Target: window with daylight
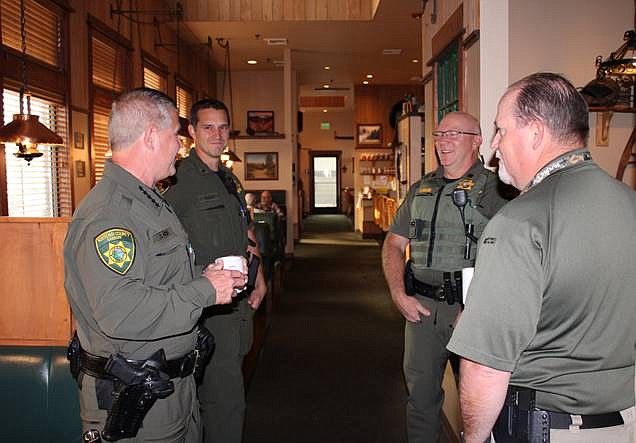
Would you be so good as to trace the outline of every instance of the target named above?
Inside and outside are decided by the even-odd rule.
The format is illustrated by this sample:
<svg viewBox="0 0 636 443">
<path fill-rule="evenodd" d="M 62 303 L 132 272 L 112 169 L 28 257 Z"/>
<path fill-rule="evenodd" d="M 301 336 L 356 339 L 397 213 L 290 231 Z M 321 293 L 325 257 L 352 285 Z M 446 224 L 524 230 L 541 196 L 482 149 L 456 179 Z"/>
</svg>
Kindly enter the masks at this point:
<svg viewBox="0 0 636 443">
<path fill-rule="evenodd" d="M 98 32 L 91 32 L 90 42 L 91 46 L 92 110 L 91 169 L 93 183 L 97 183 L 102 178 L 105 160 L 109 152 L 108 129 L 108 121 L 113 100 L 127 87 L 127 72 L 125 68 L 125 57 L 127 57 L 127 49 L 108 37 Z"/>
<path fill-rule="evenodd" d="M 4 144 L 4 161 L 0 160 L 0 184 L 5 186 L 0 187 L 0 215 L 19 217 L 40 217 L 69 216 L 72 212 L 72 197 L 67 137 L 66 78 L 63 46 L 67 27 L 64 10 L 52 2 L 36 0 L 24 0 L 25 14 L 26 71 L 22 71 L 22 40 L 20 20 L 20 2 L 13 0 L 0 0 L 0 24 L 5 67 L 0 86 L 2 91 L 0 95 L 3 124 L 9 123 L 20 110 L 19 93 L 26 75 L 31 96 L 31 114 L 39 116 L 39 121 L 63 138 L 65 145 L 56 147 L 39 145 L 38 150 L 43 153 L 42 157 L 35 158 L 29 163 L 13 155 L 18 150 L 15 144 Z M 23 112 L 28 112 L 25 98 Z"/>
<path fill-rule="evenodd" d="M 31 96 L 31 114 L 39 117 L 40 122 L 65 139 L 64 146 L 37 146 L 44 156 L 33 159 L 29 165 L 25 160 L 14 155 L 18 149 L 16 144 L 5 144 L 8 216 L 19 217 L 49 217 L 71 215 L 72 210 L 67 146 L 66 141 L 66 111 L 64 106 L 59 102 Z M 3 103 L 4 111 L 3 120 L 4 124 L 10 122 L 15 114 L 19 113 L 19 92 L 8 89 L 3 89 Z"/>
<path fill-rule="evenodd" d="M 458 58 L 459 50 L 459 42 L 457 41 L 450 45 L 441 55 L 437 61 L 437 88 L 438 122 L 442 119 L 445 114 L 459 110 L 459 62 Z"/>
</svg>

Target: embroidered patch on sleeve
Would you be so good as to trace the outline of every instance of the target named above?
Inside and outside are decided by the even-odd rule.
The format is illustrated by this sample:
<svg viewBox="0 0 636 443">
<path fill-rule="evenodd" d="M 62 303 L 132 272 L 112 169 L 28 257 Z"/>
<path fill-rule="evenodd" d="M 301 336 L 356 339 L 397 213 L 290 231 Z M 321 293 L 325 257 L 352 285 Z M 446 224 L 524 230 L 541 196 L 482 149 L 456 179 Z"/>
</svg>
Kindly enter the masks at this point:
<svg viewBox="0 0 636 443">
<path fill-rule="evenodd" d="M 96 250 L 102 262 L 111 270 L 121 275 L 125 275 L 132 265 L 135 257 L 135 243 L 133 234 L 128 230 L 121 228 L 112 228 L 101 233 L 95 237 L 95 244 Z"/>
</svg>

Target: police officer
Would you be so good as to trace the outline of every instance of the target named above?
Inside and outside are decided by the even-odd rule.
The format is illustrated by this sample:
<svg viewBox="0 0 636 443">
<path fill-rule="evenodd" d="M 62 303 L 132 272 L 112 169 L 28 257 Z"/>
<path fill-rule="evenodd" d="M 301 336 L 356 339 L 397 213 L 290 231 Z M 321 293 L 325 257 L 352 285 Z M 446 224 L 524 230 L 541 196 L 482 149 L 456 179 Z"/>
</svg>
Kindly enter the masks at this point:
<svg viewBox="0 0 636 443">
<path fill-rule="evenodd" d="M 467 442 L 483 442 L 497 421 L 494 431 L 496 442 L 577 442 L 622 443 L 633 442 L 634 410 L 634 344 L 636 340 L 636 274 L 633 267 L 636 260 L 636 193 L 598 168 L 585 146 L 589 132 L 587 103 L 568 80 L 553 73 L 535 73 L 511 85 L 499 102 L 495 125 L 497 131 L 492 144 L 500 161 L 500 176 L 523 193 L 500 211 L 490 222 L 481 238 L 475 272 L 465 310 L 447 348 L 461 356 L 460 398 Z"/>
<path fill-rule="evenodd" d="M 237 177 L 227 168 L 221 164 L 220 157 L 227 144 L 230 128 L 228 110 L 222 102 L 214 99 L 204 99 L 194 104 L 191 110 L 189 132 L 195 144 L 188 157 L 179 162 L 175 183 L 164 193 L 165 198 L 172 203 L 192 241 L 195 252 L 197 266 L 204 266 L 223 256 L 246 256 L 249 252 L 258 254 L 256 246 L 251 246 L 248 237 L 255 244 L 255 237 L 250 228 L 250 221 L 242 187 Z M 266 286 L 260 265 L 255 286 L 250 295 L 241 295 L 230 305 L 208 309 L 204 314 L 204 325 L 215 335 L 216 347 L 215 352 L 204 374 L 204 379 L 199 391 L 203 418 L 205 442 L 241 443 L 245 406 L 245 397 L 242 368 L 243 359 L 252 345 L 253 315 L 265 295 Z"/>
<path fill-rule="evenodd" d="M 106 160 L 103 178 L 86 196 L 73 216 L 64 245 L 65 287 L 77 326 L 72 369 L 80 387 L 81 415 L 84 429 L 104 431 L 112 438 L 130 437 L 120 441 L 173 441 L 198 442 L 201 434 L 195 382 L 191 374 L 195 363 L 193 352 L 197 339 L 196 325 L 205 306 L 230 303 L 235 288 L 245 286 L 246 276 L 238 271 L 220 270 L 220 266 L 211 267 L 195 275 L 188 238 L 172 208 L 155 190 L 155 182 L 174 173 L 175 156 L 179 146 L 177 135 L 179 125 L 174 101 L 156 90 L 141 88 L 123 94 L 113 103 L 109 126 L 112 160 Z M 130 394 L 127 377 L 113 378 L 114 361 L 152 381 L 150 392 L 166 398 L 156 398 L 138 430 L 120 429 L 115 419 L 114 428 L 104 429 L 108 415 L 114 415 L 115 391 Z M 137 412 L 119 410 L 119 420 Z M 167 389 L 161 393 L 153 389 L 160 385 Z"/>
<path fill-rule="evenodd" d="M 408 435 L 410 443 L 438 441 L 441 429 L 440 413 L 443 402 L 442 380 L 449 354 L 445 349 L 461 307 L 461 269 L 473 266 L 475 255 L 474 238 L 479 237 L 487 222 L 506 201 L 497 191 L 498 178 L 478 161 L 478 152 L 482 139 L 478 121 L 472 115 L 462 112 L 453 112 L 446 115 L 433 133 L 440 166 L 436 171 L 428 174 L 412 186 L 400 207 L 385 240 L 382 253 L 383 268 L 393 301 L 406 320 L 405 337 L 404 370 L 409 396 L 406 410 Z M 466 191 L 465 205 L 456 205 L 453 199 L 453 190 Z M 405 252 L 409 244 L 411 259 L 407 265 L 408 293 L 405 284 Z"/>
</svg>

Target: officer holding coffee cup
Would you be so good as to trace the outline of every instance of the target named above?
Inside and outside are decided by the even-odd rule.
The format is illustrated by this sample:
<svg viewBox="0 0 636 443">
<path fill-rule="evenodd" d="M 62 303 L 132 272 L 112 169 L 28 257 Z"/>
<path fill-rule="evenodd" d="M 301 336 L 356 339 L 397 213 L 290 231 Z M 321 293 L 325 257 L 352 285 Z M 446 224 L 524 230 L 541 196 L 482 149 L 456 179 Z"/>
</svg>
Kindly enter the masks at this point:
<svg viewBox="0 0 636 443">
<path fill-rule="evenodd" d="M 229 113 L 225 105 L 216 99 L 206 99 L 195 103 L 191 110 L 188 130 L 195 144 L 188 157 L 182 160 L 177 168 L 176 181 L 163 195 L 171 203 L 188 234 L 195 252 L 195 265 L 202 266 L 212 263 L 222 263 L 224 269 L 235 269 L 250 275 L 253 281 L 248 281 L 247 288 L 238 294 L 231 305 L 204 310 L 204 325 L 215 335 L 216 347 L 215 352 L 205 372 L 203 382 L 199 389 L 205 442 L 241 443 L 245 408 L 245 395 L 243 383 L 242 362 L 252 345 L 253 314 L 260 304 L 266 292 L 266 284 L 263 276 L 262 267 L 258 265 L 258 249 L 251 226 L 251 222 L 241 183 L 231 170 L 221 164 L 220 157 L 228 141 L 230 129 Z"/>
</svg>

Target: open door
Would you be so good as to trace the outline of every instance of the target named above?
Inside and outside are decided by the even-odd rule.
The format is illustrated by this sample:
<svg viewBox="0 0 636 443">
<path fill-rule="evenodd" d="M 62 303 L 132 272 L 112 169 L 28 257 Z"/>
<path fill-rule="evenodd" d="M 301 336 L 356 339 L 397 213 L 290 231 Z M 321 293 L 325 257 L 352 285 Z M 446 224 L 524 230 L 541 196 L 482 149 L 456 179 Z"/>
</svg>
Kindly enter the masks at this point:
<svg viewBox="0 0 636 443">
<path fill-rule="evenodd" d="M 311 213 L 338 213 L 340 208 L 340 153 L 331 153 L 311 152 L 311 175 L 312 179 L 311 188 Z"/>
</svg>

